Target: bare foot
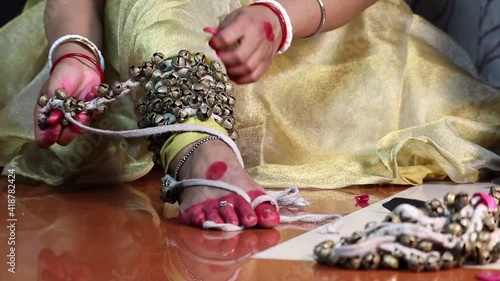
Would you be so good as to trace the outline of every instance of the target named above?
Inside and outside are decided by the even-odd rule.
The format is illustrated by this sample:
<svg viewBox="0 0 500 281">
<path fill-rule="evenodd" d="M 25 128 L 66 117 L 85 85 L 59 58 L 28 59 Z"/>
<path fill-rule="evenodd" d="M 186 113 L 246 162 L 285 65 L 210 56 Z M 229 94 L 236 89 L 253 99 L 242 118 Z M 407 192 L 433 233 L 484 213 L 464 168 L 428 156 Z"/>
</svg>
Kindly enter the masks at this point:
<svg viewBox="0 0 500 281">
<path fill-rule="evenodd" d="M 253 210 L 250 204 L 237 194 L 211 187 L 201 187 L 185 188 L 182 192 L 180 200 L 180 213 L 179 218 L 183 223 L 201 227 L 205 221 L 213 221 L 217 223 L 228 223 L 249 228 L 257 225 L 264 228 L 270 228 L 276 226 L 280 220 L 279 215 L 274 206 L 268 202 L 262 203 Z M 241 166 L 231 149 L 223 142 L 219 140 L 211 140 L 200 145 L 183 166 L 179 173 L 179 180 L 188 179 L 198 179 L 219 180 L 237 186 L 249 195 L 252 200 L 265 193 L 264 189 L 253 180 Z M 190 146 L 188 146 L 177 155 L 170 166 L 172 170 Z M 232 204 L 219 207 L 222 200 Z"/>
</svg>

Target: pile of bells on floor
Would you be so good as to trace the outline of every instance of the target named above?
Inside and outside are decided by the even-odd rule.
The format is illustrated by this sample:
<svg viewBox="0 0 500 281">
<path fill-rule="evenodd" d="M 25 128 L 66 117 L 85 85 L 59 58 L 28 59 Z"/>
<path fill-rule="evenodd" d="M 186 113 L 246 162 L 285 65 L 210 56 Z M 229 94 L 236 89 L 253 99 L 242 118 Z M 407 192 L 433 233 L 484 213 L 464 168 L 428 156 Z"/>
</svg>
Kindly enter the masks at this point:
<svg viewBox="0 0 500 281">
<path fill-rule="evenodd" d="M 322 265 L 352 269 L 405 269 L 413 271 L 433 271 L 458 267 L 468 264 L 486 264 L 496 262 L 500 257 L 500 238 L 498 200 L 500 196 L 500 186 L 496 185 L 491 188 L 490 195 L 481 193 L 470 196 L 465 193 L 447 193 L 442 200 L 434 199 L 426 203 L 426 209 L 419 209 L 410 205 L 400 205 L 380 223 L 373 222 L 367 224 L 364 230 L 356 232 L 348 237 L 344 237 L 337 243 L 331 240 L 324 241 L 315 247 L 314 254 L 316 261 Z"/>
</svg>

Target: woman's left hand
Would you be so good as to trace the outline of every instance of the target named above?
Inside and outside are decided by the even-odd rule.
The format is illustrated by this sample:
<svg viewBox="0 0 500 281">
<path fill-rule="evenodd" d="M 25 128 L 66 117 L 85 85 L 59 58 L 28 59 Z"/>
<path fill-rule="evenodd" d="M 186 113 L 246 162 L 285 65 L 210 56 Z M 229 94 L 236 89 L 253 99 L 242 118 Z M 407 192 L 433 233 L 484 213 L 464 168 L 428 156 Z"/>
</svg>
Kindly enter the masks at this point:
<svg viewBox="0 0 500 281">
<path fill-rule="evenodd" d="M 282 36 L 282 32 L 279 18 L 268 8 L 261 6 L 248 6 L 236 10 L 227 16 L 215 32 L 209 43 L 226 67 L 229 78 L 235 82 L 242 84 L 255 82 L 259 79 L 271 63 L 279 47 Z"/>
</svg>

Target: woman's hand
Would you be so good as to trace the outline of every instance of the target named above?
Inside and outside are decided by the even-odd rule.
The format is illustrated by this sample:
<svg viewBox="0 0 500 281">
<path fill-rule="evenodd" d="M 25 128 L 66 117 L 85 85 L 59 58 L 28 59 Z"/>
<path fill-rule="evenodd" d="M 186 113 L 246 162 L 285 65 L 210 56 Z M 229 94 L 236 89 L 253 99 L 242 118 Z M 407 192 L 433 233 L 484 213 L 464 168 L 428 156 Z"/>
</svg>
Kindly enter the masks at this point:
<svg viewBox="0 0 500 281">
<path fill-rule="evenodd" d="M 67 91 L 67 95 L 79 100 L 87 101 L 93 99 L 97 96 L 97 87 L 101 81 L 99 74 L 89 62 L 78 58 L 65 58 L 54 69 L 48 81 L 42 87 L 39 95 L 45 95 L 50 98 L 54 96 L 54 91 L 59 88 L 63 88 Z M 43 131 L 37 126 L 38 114 L 40 108 L 37 104 L 34 111 L 35 125 L 35 140 L 38 146 L 42 148 L 47 148 L 56 143 L 63 145 L 68 145 L 77 135 L 81 133 L 81 129 L 73 124 L 64 127 L 60 124 L 63 117 L 62 112 L 58 110 L 53 110 L 48 119 L 49 127 Z M 85 113 L 80 113 L 74 118 L 84 124 L 89 124 L 92 116 Z"/>
<path fill-rule="evenodd" d="M 229 78 L 235 82 L 241 84 L 254 82 L 258 80 L 269 66 L 277 52 L 282 36 L 282 32 L 279 19 L 270 9 L 260 6 L 249 6 L 238 9 L 227 16 L 215 32 L 209 43 L 226 67 Z"/>
</svg>

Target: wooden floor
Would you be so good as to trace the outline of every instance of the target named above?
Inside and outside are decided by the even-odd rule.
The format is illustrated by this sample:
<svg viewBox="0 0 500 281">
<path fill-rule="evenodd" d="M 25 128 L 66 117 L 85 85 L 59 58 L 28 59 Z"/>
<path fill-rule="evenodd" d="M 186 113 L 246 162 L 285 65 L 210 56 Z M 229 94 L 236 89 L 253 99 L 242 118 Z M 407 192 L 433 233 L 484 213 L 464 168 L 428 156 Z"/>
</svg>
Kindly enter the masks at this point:
<svg viewBox="0 0 500 281">
<path fill-rule="evenodd" d="M 16 181 L 15 198 L 15 231 L 6 227 L 14 220 L 9 221 L 7 203 L 7 178 L 1 178 L 0 222 L 5 225 L 0 225 L 0 280 L 30 281 L 89 280 L 109 281 L 154 280 L 283 280 L 295 281 L 316 280 L 370 280 L 423 280 L 427 281 L 448 280 L 474 280 L 477 273 L 486 271 L 467 269 L 459 269 L 429 273 L 417 273 L 390 271 L 351 271 L 318 267 L 312 262 L 250 259 L 251 255 L 301 234 L 317 225 L 282 225 L 274 229 L 254 229 L 236 233 L 226 233 L 215 231 L 206 231 L 178 224 L 177 217 L 178 207 L 171 205 L 163 205 L 158 198 L 161 174 L 157 172 L 153 172 L 136 182 L 116 186 L 68 186 L 53 188 L 43 185 L 33 186 Z M 348 214 L 361 208 L 353 200 L 354 195 L 366 193 L 371 195 L 370 205 L 405 188 L 385 186 L 361 187 L 356 186 L 340 190 L 318 191 L 303 191 L 302 194 L 314 203 L 306 211 L 328 213 Z M 5 241 L 15 241 L 15 273 L 10 273 L 7 254 L 12 256 L 10 246 Z"/>
</svg>

